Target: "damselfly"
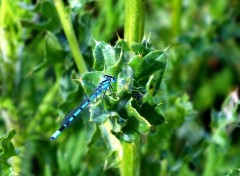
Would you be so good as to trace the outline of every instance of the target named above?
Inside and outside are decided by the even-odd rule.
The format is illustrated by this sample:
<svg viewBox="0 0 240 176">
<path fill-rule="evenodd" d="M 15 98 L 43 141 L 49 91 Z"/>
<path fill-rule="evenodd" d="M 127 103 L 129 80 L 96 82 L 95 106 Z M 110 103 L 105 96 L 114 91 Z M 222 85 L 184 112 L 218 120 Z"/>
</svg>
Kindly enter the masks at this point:
<svg viewBox="0 0 240 176">
<path fill-rule="evenodd" d="M 67 115 L 64 119 L 62 123 L 62 126 L 51 136 L 50 141 L 51 141 L 55 140 L 70 123 L 79 115 L 81 111 L 85 108 L 95 99 L 101 94 L 103 93 L 103 97 L 104 96 L 107 90 L 112 90 L 111 82 L 116 82 L 116 78 L 113 77 L 108 75 L 104 75 L 104 80 L 101 82 L 100 82 L 98 86 L 95 90 L 89 97 L 89 98 L 84 101 L 81 103 Z"/>
</svg>

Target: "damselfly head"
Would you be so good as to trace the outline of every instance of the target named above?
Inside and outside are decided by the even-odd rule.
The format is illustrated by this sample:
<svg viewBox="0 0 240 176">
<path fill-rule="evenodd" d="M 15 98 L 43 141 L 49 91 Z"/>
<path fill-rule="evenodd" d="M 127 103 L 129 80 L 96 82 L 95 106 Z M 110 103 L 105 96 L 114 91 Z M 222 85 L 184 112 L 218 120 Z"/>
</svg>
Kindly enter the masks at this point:
<svg viewBox="0 0 240 176">
<path fill-rule="evenodd" d="M 112 77 L 111 78 L 111 82 L 116 82 L 118 80 L 116 78 Z"/>
<path fill-rule="evenodd" d="M 116 82 L 117 80 L 117 79 L 113 77 L 108 75 L 104 75 L 104 78 L 110 80 L 112 82 Z"/>
</svg>

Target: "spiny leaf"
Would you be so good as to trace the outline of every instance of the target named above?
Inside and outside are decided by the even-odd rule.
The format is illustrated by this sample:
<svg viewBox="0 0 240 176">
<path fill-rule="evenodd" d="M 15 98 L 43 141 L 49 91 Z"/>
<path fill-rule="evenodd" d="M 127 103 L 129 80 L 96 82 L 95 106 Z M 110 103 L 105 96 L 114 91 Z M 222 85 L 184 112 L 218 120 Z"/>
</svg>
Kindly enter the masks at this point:
<svg viewBox="0 0 240 176">
<path fill-rule="evenodd" d="M 122 141 L 131 143 L 135 141 L 139 138 L 139 133 L 137 132 L 129 126 L 125 126 L 122 130 L 121 132 L 113 132 L 112 130 L 112 132 L 118 139 Z"/>
<path fill-rule="evenodd" d="M 156 51 L 153 51 L 149 53 L 144 57 L 144 61 L 146 65 L 144 65 L 148 67 L 144 67 L 144 68 L 140 76 L 144 77 L 145 76 L 149 76 L 156 71 L 160 70 L 165 68 L 166 63 L 165 59 L 161 57 L 163 55 L 163 51 L 158 50 L 154 50 Z"/>
<path fill-rule="evenodd" d="M 152 125 L 159 125 L 163 123 L 164 121 L 164 116 L 158 111 L 157 111 L 155 107 L 150 105 L 146 103 L 147 104 L 144 104 L 142 105 L 140 110 L 139 110 L 141 115 Z M 150 112 L 152 113 L 149 113 Z"/>
<path fill-rule="evenodd" d="M 115 47 L 120 47 L 123 52 L 129 51 L 129 48 L 126 41 L 122 39 L 118 39 L 118 40 Z"/>
<path fill-rule="evenodd" d="M 6 162 L 9 157 L 16 155 L 16 153 L 14 149 L 14 147 L 11 141 L 16 132 L 13 130 L 10 131 L 6 134 L 5 135 L 0 137 L 0 160 L 4 161 Z"/>
<path fill-rule="evenodd" d="M 101 101 L 98 101 L 98 102 L 92 105 L 90 109 L 90 121 L 92 121 L 99 125 L 103 124 L 109 117 L 109 114 L 105 113 L 105 111 L 103 105 Z"/>
<path fill-rule="evenodd" d="M 117 61 L 115 65 L 107 67 L 105 71 L 104 70 L 105 74 L 106 74 L 110 75 L 116 78 L 117 78 L 117 76 L 122 70 L 123 62 L 124 60 L 122 59 L 124 59 L 122 54 L 121 54 L 117 57 Z"/>
<path fill-rule="evenodd" d="M 104 42 L 100 42 L 96 41 L 96 44 L 94 48 L 94 57 L 95 61 L 94 64 L 94 69 L 99 71 L 103 69 L 103 66 L 105 67 L 104 68 L 108 68 L 117 64 L 118 60 L 117 56 L 115 55 L 115 51 L 113 47 L 110 45 Z M 102 66 L 103 62 L 103 58 L 104 60 L 104 65 Z"/>
<path fill-rule="evenodd" d="M 57 12 L 53 3 L 54 2 L 52 2 L 48 0 L 43 0 L 45 1 L 39 1 L 34 8 L 33 6 L 26 6 L 26 5 L 22 3 L 20 4 L 22 8 L 24 8 L 30 11 L 33 11 L 38 13 L 41 14 L 41 20 L 37 21 L 23 20 L 21 21 L 24 26 L 36 29 L 37 30 L 43 31 L 44 30 L 52 31 L 56 31 L 60 30 L 61 26 Z"/>
<path fill-rule="evenodd" d="M 105 60 L 104 62 L 104 57 L 101 47 L 100 47 L 96 45 L 94 48 L 93 52 L 94 62 L 93 68 L 98 71 L 102 71 L 104 70 Z"/>
<path fill-rule="evenodd" d="M 60 80 L 60 91 L 61 95 L 64 100 L 69 100 L 70 97 L 68 96 L 71 94 L 76 94 L 78 90 L 78 88 L 80 84 L 80 83 L 73 79 L 70 78 L 74 78 L 76 77 L 76 73 L 73 71 L 65 71 L 62 75 L 62 76 Z"/>
<path fill-rule="evenodd" d="M 143 102 L 148 103 L 152 105 L 154 105 L 153 98 L 153 87 L 154 89 L 153 84 L 153 77 L 155 76 L 151 75 L 146 85 L 146 92 L 143 97 L 143 99 L 142 97 Z"/>
<path fill-rule="evenodd" d="M 40 70 L 45 67 L 59 63 L 64 61 L 63 59 L 66 55 L 67 53 L 60 44 L 57 38 L 51 32 L 47 32 L 47 33 L 44 38 L 44 58 L 43 62 L 33 68 L 31 72 L 27 75 L 30 75 Z"/>
<path fill-rule="evenodd" d="M 81 83 L 83 87 L 84 91 L 88 96 L 95 90 L 102 79 L 104 75 L 103 72 L 97 71 L 92 71 L 94 72 L 90 72 L 83 74 L 80 80 Z"/>
<path fill-rule="evenodd" d="M 120 100 L 118 95 L 114 92 L 106 92 L 106 96 L 104 96 L 103 100 L 102 98 L 102 102 L 104 105 L 104 109 L 109 110 L 118 108 L 116 107 L 119 101 Z"/>
<path fill-rule="evenodd" d="M 150 130 L 150 126 L 151 126 L 147 120 L 139 114 L 139 113 L 132 105 L 133 98 L 132 100 L 132 98 L 127 102 L 126 106 L 126 110 L 128 115 L 128 123 L 130 123 L 134 129 L 140 133 L 146 133 Z"/>
<path fill-rule="evenodd" d="M 165 57 L 160 57 L 166 55 L 162 52 L 164 51 L 156 50 L 149 53 L 144 57 L 143 57 L 140 55 L 138 55 L 131 59 L 128 64 L 131 66 L 134 72 L 134 77 L 135 79 L 139 79 L 142 84 L 144 85 L 148 79 L 148 77 L 156 71 L 160 71 L 163 70 L 164 72 L 166 65 L 166 61 Z"/>
<path fill-rule="evenodd" d="M 123 127 L 126 126 L 127 122 L 127 120 L 123 118 L 116 112 L 111 112 L 110 114 L 110 118 L 112 125 L 112 131 L 116 133 L 117 133 L 121 132 Z"/>
<path fill-rule="evenodd" d="M 133 43 L 131 47 L 131 48 L 135 53 L 136 55 L 140 55 L 145 56 L 146 55 L 151 51 L 153 50 L 151 49 L 146 47 L 142 44 L 138 43 Z"/>
<path fill-rule="evenodd" d="M 144 70 L 144 67 L 146 67 L 144 58 L 140 55 L 137 55 L 129 61 L 128 65 L 132 67 L 134 71 L 134 78 L 138 79 L 141 75 L 143 70 Z"/>
<path fill-rule="evenodd" d="M 121 73 L 118 78 L 117 87 L 117 95 L 123 99 L 124 98 L 130 95 L 130 88 L 131 82 L 131 78 L 126 75 L 122 73 Z"/>
</svg>

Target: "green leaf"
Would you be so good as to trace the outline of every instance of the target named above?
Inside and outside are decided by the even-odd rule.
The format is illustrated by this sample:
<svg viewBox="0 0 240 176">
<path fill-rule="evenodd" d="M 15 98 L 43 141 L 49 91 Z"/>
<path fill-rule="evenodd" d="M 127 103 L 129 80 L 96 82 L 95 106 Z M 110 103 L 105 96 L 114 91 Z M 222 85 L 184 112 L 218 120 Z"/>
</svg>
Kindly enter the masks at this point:
<svg viewBox="0 0 240 176">
<path fill-rule="evenodd" d="M 98 84 L 102 81 L 104 74 L 102 72 L 98 71 L 92 71 L 94 72 L 90 72 L 83 74 L 80 80 L 81 83 L 83 87 L 84 91 L 88 96 L 93 93 L 96 88 L 97 88 Z"/>
<path fill-rule="evenodd" d="M 234 169 L 230 171 L 229 170 L 228 174 L 225 175 L 227 176 L 239 176 L 240 174 L 240 170 L 238 169 Z"/>
<path fill-rule="evenodd" d="M 11 141 L 16 132 L 13 129 L 6 134 L 5 135 L 0 137 L 0 169 L 0 175 L 1 175 L 5 176 L 10 175 L 11 171 L 11 165 L 8 164 L 7 160 L 11 157 L 15 155 L 16 155 L 16 153 L 13 145 Z"/>
<path fill-rule="evenodd" d="M 141 115 L 152 125 L 159 125 L 163 123 L 164 121 L 164 117 L 156 108 L 156 107 L 150 105 L 146 103 L 142 105 L 140 110 L 139 110 Z M 152 113 L 149 113 L 150 112 Z"/>
<path fill-rule="evenodd" d="M 153 95 L 156 95 L 160 89 L 160 86 L 162 81 L 163 75 L 165 71 L 166 67 L 166 63 L 163 67 L 164 68 L 160 70 L 155 72 L 153 78 L 151 82 L 151 87 L 153 87 Z"/>
<path fill-rule="evenodd" d="M 117 76 L 120 72 L 122 70 L 123 60 L 124 59 L 120 48 L 116 47 L 115 48 L 103 42 L 97 42 L 96 40 L 96 44 L 93 52 L 94 60 L 94 64 L 93 68 L 98 71 L 104 71 L 104 74 L 110 75 L 116 77 L 117 79 Z"/>
<path fill-rule="evenodd" d="M 119 140 L 124 141 L 130 143 L 134 142 L 135 141 L 139 138 L 139 133 L 135 131 L 135 130 L 128 126 L 125 126 L 122 130 L 121 132 L 116 132 L 112 131 L 112 132 Z"/>
<path fill-rule="evenodd" d="M 127 125 L 127 120 L 123 118 L 116 112 L 111 112 L 110 114 L 110 118 L 112 125 L 112 132 L 118 133 L 121 132 L 123 127 Z"/>
<path fill-rule="evenodd" d="M 99 45 L 96 45 L 93 50 L 94 63 L 93 68 L 98 71 L 103 71 L 104 69 L 105 62 L 104 60 L 104 56 L 102 50 L 101 46 L 100 48 Z"/>
<path fill-rule="evenodd" d="M 0 111 L 1 113 L 1 109 L 7 109 L 10 113 L 10 117 L 11 115 L 12 120 L 18 120 L 16 119 L 18 116 L 18 112 L 15 105 L 14 106 L 14 102 L 10 99 L 10 97 L 8 98 L 0 97 Z"/>
<path fill-rule="evenodd" d="M 119 154 L 118 156 L 119 151 L 114 151 L 110 153 L 106 156 L 106 157 L 104 165 L 104 170 L 106 170 L 111 168 L 118 167 L 120 163 Z"/>
<path fill-rule="evenodd" d="M 155 80 L 153 79 L 154 77 L 155 76 L 151 75 L 146 85 L 146 92 L 143 97 L 142 99 L 144 103 L 148 103 L 152 105 L 154 105 L 153 96 L 153 92 L 154 84 L 157 82 L 152 80 Z"/>
<path fill-rule="evenodd" d="M 120 73 L 119 78 L 118 76 L 117 87 L 117 95 L 123 99 L 127 97 L 128 96 L 130 96 L 131 79 L 129 76 L 123 73 Z"/>
<path fill-rule="evenodd" d="M 146 119 L 151 125 L 159 125 L 163 123 L 164 121 L 164 117 L 160 110 L 161 109 L 160 105 L 157 105 L 157 106 L 153 103 L 152 105 L 147 103 L 144 103 L 139 106 L 137 101 L 132 101 L 132 106 L 138 111 L 140 115 Z M 152 113 L 149 113 L 150 112 Z"/>
<path fill-rule="evenodd" d="M 128 64 L 131 66 L 134 72 L 134 78 L 137 79 L 142 80 L 143 84 L 142 82 L 143 86 L 147 82 L 144 80 L 148 80 L 148 77 L 156 71 L 163 71 L 159 73 L 159 74 L 164 72 L 166 65 L 166 60 L 165 53 L 162 52 L 164 51 L 156 50 L 149 53 L 144 57 L 143 57 L 140 55 L 138 55 L 131 59 Z"/>
<path fill-rule="evenodd" d="M 59 106 L 59 107 L 64 113 L 68 113 L 71 109 L 72 108 L 76 107 L 78 103 L 82 101 L 82 96 L 83 98 L 84 93 L 83 89 L 79 81 L 71 79 L 74 78 L 76 78 L 76 75 L 74 71 L 69 71 L 71 70 L 64 72 L 60 80 L 60 93 L 63 100 L 63 101 Z"/>
<path fill-rule="evenodd" d="M 2 162 L 0 164 L 0 175 L 3 176 L 8 176 L 13 175 L 13 172 L 10 170 L 12 169 L 10 165 L 8 163 Z"/>
<path fill-rule="evenodd" d="M 4 136 L 0 137 L 0 159 L 6 161 L 7 161 L 8 158 L 12 156 L 16 155 L 16 153 L 14 149 L 14 147 L 11 141 L 16 132 L 13 130 L 10 131 L 6 134 Z"/>
<path fill-rule="evenodd" d="M 75 94 L 75 95 L 77 94 L 79 90 L 78 90 L 80 85 L 79 81 L 76 79 L 72 79 L 77 77 L 76 73 L 74 71 L 68 70 L 70 71 L 65 71 L 62 75 L 61 79 L 60 80 L 60 92 L 63 99 L 66 100 L 73 99 L 71 98 L 70 97 L 71 94 Z"/>
<path fill-rule="evenodd" d="M 33 11 L 39 14 L 40 14 L 41 19 L 36 22 L 37 21 L 23 20 L 21 21 L 24 26 L 27 27 L 35 29 L 41 31 L 45 30 L 52 31 L 59 31 L 61 28 L 61 26 L 57 12 L 53 3 L 54 2 L 52 2 L 48 0 L 43 0 L 45 1 L 39 1 L 35 7 L 29 6 L 27 6 L 22 3 L 20 4 L 22 8 L 24 8 L 30 11 Z"/>
<path fill-rule="evenodd" d="M 128 46 L 126 41 L 122 39 L 118 39 L 118 40 L 115 47 L 120 47 L 123 52 L 129 51 L 130 50 Z"/>
<path fill-rule="evenodd" d="M 110 92 L 105 94 L 107 95 L 103 97 L 105 98 L 102 98 L 102 103 L 104 104 L 104 108 L 105 110 L 109 110 L 116 109 L 120 99 L 119 100 L 118 94 L 117 96 L 114 92 Z"/>
<path fill-rule="evenodd" d="M 133 77 L 137 79 L 141 76 L 142 72 L 144 69 L 144 67 L 146 67 L 144 58 L 140 55 L 137 55 L 129 61 L 128 65 L 131 66 L 134 71 L 134 73 Z"/>
<path fill-rule="evenodd" d="M 139 113 L 132 105 L 133 98 L 132 100 L 132 98 L 127 102 L 126 106 L 126 110 L 128 115 L 128 124 L 132 124 L 131 125 L 134 129 L 140 133 L 146 133 L 150 130 L 150 126 L 151 126 L 147 120 L 142 116 Z"/>
<path fill-rule="evenodd" d="M 58 148 L 57 153 L 57 161 L 59 169 L 61 169 L 61 174 L 66 175 L 71 175 L 71 169 L 69 161 L 68 163 L 65 163 L 63 159 L 64 157 L 65 159 L 64 154 L 61 150 L 61 149 Z"/>
<path fill-rule="evenodd" d="M 91 106 L 90 111 L 90 121 L 92 121 L 99 125 L 103 124 L 109 117 L 110 115 L 106 113 L 105 114 L 105 110 L 101 101 L 98 101 L 98 102 Z"/>
<path fill-rule="evenodd" d="M 136 55 L 140 55 L 144 56 L 147 55 L 151 50 L 152 52 L 152 49 L 145 47 L 143 44 L 139 43 L 133 43 L 131 47 L 131 48 L 135 53 Z"/>
<path fill-rule="evenodd" d="M 123 68 L 123 64 L 124 58 L 122 54 L 118 55 L 116 55 L 116 59 L 117 61 L 115 65 L 107 67 L 105 71 L 104 70 L 105 74 L 113 76 L 116 78 L 117 78 L 117 75 L 121 72 Z"/>
<path fill-rule="evenodd" d="M 166 63 L 166 59 L 165 54 L 164 52 L 159 50 L 154 50 L 156 51 L 153 51 L 147 54 L 144 58 L 144 62 L 145 66 L 143 70 L 143 71 L 140 76 L 144 77 L 145 76 L 149 76 L 156 71 L 158 71 L 162 69 L 165 69 Z"/>
<path fill-rule="evenodd" d="M 57 38 L 51 32 L 47 32 L 47 33 L 44 38 L 44 59 L 42 63 L 35 67 L 33 69 L 28 75 L 30 75 L 40 70 L 45 67 L 49 67 L 50 65 L 54 65 L 54 64 L 63 62 L 65 57 L 66 57 L 67 51 L 64 51 L 63 47 L 60 44 Z"/>
<path fill-rule="evenodd" d="M 162 71 L 156 71 L 153 76 L 152 74 L 151 76 L 150 76 L 148 81 L 146 85 L 146 92 L 143 97 L 142 99 L 144 103 L 149 103 L 151 105 L 158 104 L 159 100 L 159 96 L 158 93 L 159 95 L 160 86 L 164 70 Z"/>
<path fill-rule="evenodd" d="M 50 63 L 53 63 L 57 61 L 59 62 L 62 61 L 62 58 L 65 53 L 66 53 L 64 49 L 60 43 L 60 42 L 56 36 L 52 33 L 51 32 L 47 32 L 47 34 L 45 36 L 45 57 L 49 60 L 46 60 Z"/>
<path fill-rule="evenodd" d="M 118 58 L 115 53 L 115 49 L 110 45 L 104 42 L 100 42 L 96 41 L 96 44 L 94 48 L 94 69 L 100 71 L 104 68 L 105 69 L 113 66 L 117 64 L 118 60 Z M 104 63 L 103 61 L 104 58 Z"/>
</svg>

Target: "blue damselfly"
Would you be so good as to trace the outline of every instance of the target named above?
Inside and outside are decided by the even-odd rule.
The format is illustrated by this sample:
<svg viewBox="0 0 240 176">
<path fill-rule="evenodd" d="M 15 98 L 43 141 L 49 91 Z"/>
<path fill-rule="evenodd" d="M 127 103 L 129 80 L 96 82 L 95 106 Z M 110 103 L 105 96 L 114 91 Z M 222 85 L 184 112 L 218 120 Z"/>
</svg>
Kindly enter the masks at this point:
<svg viewBox="0 0 240 176">
<path fill-rule="evenodd" d="M 67 115 L 66 116 L 63 121 L 62 124 L 62 126 L 51 136 L 50 141 L 51 141 L 55 140 L 70 123 L 79 115 L 81 111 L 85 108 L 95 99 L 101 94 L 104 96 L 107 90 L 112 90 L 111 82 L 116 82 L 116 78 L 113 77 L 108 75 L 104 75 L 104 80 L 101 82 L 100 82 L 98 86 L 92 94 L 85 100 L 81 103 Z"/>
</svg>

